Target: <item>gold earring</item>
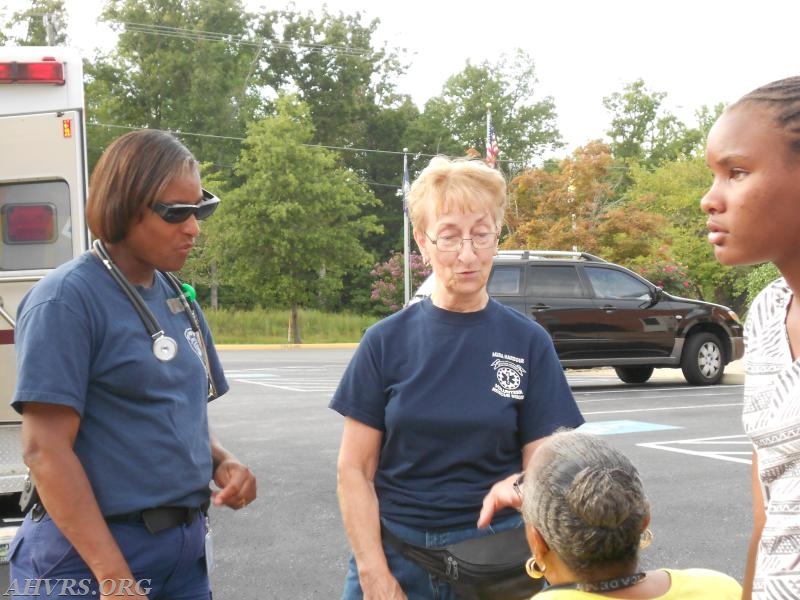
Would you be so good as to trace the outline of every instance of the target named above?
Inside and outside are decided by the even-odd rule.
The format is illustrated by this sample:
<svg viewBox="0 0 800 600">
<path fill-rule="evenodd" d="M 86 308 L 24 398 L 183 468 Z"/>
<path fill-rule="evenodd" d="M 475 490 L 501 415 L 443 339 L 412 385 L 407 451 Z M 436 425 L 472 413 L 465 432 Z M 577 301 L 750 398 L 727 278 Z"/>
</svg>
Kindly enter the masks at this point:
<svg viewBox="0 0 800 600">
<path fill-rule="evenodd" d="M 640 549 L 644 549 L 650 546 L 653 541 L 654 537 L 652 531 L 648 528 L 646 528 L 641 535 L 639 546 Z"/>
<path fill-rule="evenodd" d="M 535 556 L 533 556 L 526 561 L 525 569 L 528 576 L 533 579 L 541 579 L 545 574 L 546 566 L 540 566 L 537 564 Z"/>
</svg>

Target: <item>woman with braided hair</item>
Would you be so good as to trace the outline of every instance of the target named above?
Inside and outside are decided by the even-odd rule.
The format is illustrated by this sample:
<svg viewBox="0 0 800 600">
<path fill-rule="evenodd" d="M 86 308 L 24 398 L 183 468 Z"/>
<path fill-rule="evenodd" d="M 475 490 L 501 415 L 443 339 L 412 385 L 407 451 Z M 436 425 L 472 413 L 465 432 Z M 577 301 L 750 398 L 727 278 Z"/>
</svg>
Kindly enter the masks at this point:
<svg viewBox="0 0 800 600">
<path fill-rule="evenodd" d="M 668 569 L 641 571 L 638 562 L 640 547 L 646 546 L 653 537 L 649 530 L 650 508 L 637 470 L 627 457 L 599 436 L 573 430 L 558 432 L 545 440 L 535 451 L 527 467 L 522 488 L 523 500 L 522 511 L 528 539 L 533 555 L 526 566 L 530 577 L 545 577 L 550 585 L 536 596 L 542 600 L 574 600 L 609 597 L 616 598 L 674 600 L 700 599 L 709 600 L 739 600 L 742 588 L 735 579 L 718 571 L 696 568 L 680 570 Z"/>
<path fill-rule="evenodd" d="M 719 262 L 725 265 L 748 265 L 773 262 L 782 276 L 763 289 L 749 308 L 745 329 L 745 372 L 743 426 L 753 444 L 752 481 L 754 524 L 744 581 L 745 598 L 778 599 L 800 597 L 800 388 L 800 304 L 792 299 L 800 287 L 800 246 L 796 240 L 800 226 L 800 76 L 771 82 L 750 92 L 725 109 L 708 134 L 706 160 L 713 174 L 713 183 L 701 201 L 701 208 L 707 215 L 708 239 Z"/>
</svg>

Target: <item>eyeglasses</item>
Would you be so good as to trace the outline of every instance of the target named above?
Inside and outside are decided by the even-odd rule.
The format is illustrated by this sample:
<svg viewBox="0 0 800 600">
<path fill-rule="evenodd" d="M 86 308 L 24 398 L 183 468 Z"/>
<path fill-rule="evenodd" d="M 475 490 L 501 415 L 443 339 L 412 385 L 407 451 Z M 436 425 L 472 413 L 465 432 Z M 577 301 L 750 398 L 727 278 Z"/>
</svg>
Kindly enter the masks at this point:
<svg viewBox="0 0 800 600">
<path fill-rule="evenodd" d="M 204 189 L 202 190 L 203 198 L 198 204 L 183 204 L 179 203 L 167 204 L 160 202 L 155 202 L 150 208 L 165 221 L 172 224 L 182 223 L 187 220 L 190 216 L 194 215 L 197 220 L 203 220 L 209 217 L 213 214 L 220 202 L 220 199 Z"/>
<path fill-rule="evenodd" d="M 461 249 L 464 241 L 470 241 L 474 250 L 479 250 L 491 248 L 495 245 L 498 236 L 495 232 L 476 233 L 470 238 L 462 238 L 455 236 L 440 236 L 434 240 L 427 232 L 425 234 L 428 238 L 437 248 L 440 252 L 455 252 Z"/>
</svg>

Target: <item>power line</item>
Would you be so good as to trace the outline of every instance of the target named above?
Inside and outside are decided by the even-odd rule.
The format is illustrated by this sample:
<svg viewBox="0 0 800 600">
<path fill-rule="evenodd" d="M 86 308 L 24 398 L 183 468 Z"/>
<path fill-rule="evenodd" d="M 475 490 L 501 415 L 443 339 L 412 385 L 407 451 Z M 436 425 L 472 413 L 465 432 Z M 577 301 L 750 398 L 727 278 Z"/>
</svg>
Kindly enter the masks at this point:
<svg viewBox="0 0 800 600">
<path fill-rule="evenodd" d="M 114 21 L 107 21 L 110 23 L 124 26 L 128 32 L 150 34 L 195 41 L 223 42 L 234 45 L 261 47 L 268 45 L 278 49 L 283 49 L 295 52 L 300 48 L 312 52 L 332 52 L 343 55 L 363 58 L 378 54 L 370 48 L 364 48 L 327 44 L 315 44 L 296 42 L 288 43 L 271 41 L 261 38 L 250 39 L 246 37 L 223 33 L 172 27 L 161 25 Z"/>
<path fill-rule="evenodd" d="M 358 152 L 375 154 L 396 155 L 404 155 L 402 151 L 381 150 L 335 146 L 319 144 L 298 144 L 301 146 L 311 148 L 323 148 L 328 150 Z M 241 137 L 179 131 L 164 129 L 167 132 L 177 136 L 244 142 L 246 138 Z M 86 126 L 101 127 L 108 129 L 119 129 L 129 131 L 141 129 L 140 127 L 103 123 L 94 121 L 88 121 Z M 384 187 L 397 189 L 401 189 L 401 185 L 375 182 L 371 181 L 364 181 L 369 185 L 377 187 Z M 412 154 L 415 159 L 422 158 L 431 158 L 437 155 L 421 153 L 422 152 L 414 153 L 409 152 L 406 154 Z M 213 162 L 214 165 L 231 169 L 234 165 Z"/>
<path fill-rule="evenodd" d="M 379 154 L 400 155 L 405 153 L 401 151 L 381 150 L 362 148 L 347 147 L 317 144 L 299 144 L 302 146 L 312 148 L 322 148 L 332 150 L 356 152 Z M 246 138 L 238 136 L 226 136 L 214 134 L 196 133 L 192 132 L 176 131 L 166 129 L 165 131 L 174 135 L 179 136 L 196 137 L 244 142 Z M 142 127 L 137 127 L 89 121 L 86 125 L 115 129 L 136 130 Z M 426 157 L 431 158 L 438 155 L 409 152 L 407 154 L 412 155 L 416 158 L 421 157 Z"/>
</svg>

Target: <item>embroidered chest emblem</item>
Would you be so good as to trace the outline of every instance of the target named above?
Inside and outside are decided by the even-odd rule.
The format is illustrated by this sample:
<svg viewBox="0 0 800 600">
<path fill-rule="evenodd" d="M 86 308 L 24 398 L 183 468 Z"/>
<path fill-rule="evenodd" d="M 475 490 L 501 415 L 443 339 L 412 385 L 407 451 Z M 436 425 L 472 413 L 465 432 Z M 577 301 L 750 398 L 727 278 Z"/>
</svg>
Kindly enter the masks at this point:
<svg viewBox="0 0 800 600">
<path fill-rule="evenodd" d="M 186 328 L 184 332 L 184 336 L 192 349 L 198 357 L 202 359 L 202 354 L 200 346 L 198 340 L 194 331 L 190 328 Z"/>
<path fill-rule="evenodd" d="M 522 365 L 524 364 L 524 359 L 495 352 L 492 355 L 495 360 L 490 364 L 495 373 L 496 382 L 493 384 L 492 391 L 500 396 L 517 400 L 521 400 L 525 397 L 522 389 L 521 389 L 523 377 L 526 372 Z"/>
</svg>

